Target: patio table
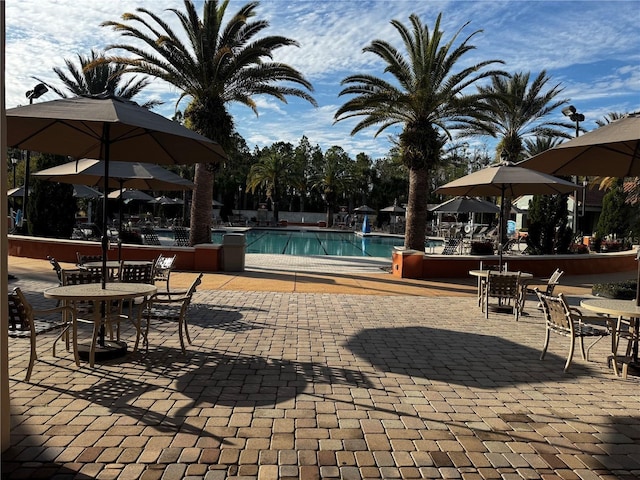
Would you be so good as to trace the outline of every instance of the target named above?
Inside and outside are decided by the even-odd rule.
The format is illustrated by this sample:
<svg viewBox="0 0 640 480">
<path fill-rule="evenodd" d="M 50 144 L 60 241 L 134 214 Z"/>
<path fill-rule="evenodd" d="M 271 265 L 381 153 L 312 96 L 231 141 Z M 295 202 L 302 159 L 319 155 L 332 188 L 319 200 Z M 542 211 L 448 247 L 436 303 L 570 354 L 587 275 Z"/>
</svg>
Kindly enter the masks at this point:
<svg viewBox="0 0 640 480">
<path fill-rule="evenodd" d="M 629 365 L 638 368 L 640 365 L 638 362 L 638 345 L 640 330 L 640 307 L 635 300 L 625 300 L 617 299 L 598 298 L 581 300 L 580 307 L 593 312 L 618 317 L 618 323 L 611 322 L 612 328 L 612 350 L 611 354 L 614 360 L 614 370 L 617 376 L 617 366 L 614 359 L 617 357 L 618 331 L 621 318 L 629 318 L 629 328 L 633 330 L 633 350 Z"/>
<path fill-rule="evenodd" d="M 93 330 L 92 339 L 88 347 L 88 355 L 90 366 L 93 367 L 97 356 L 101 358 L 112 358 L 124 355 L 127 347 L 125 342 L 101 340 L 98 345 L 98 333 L 104 325 L 103 309 L 100 304 L 116 300 L 131 300 L 138 297 L 146 297 L 156 293 L 157 289 L 154 285 L 142 283 L 107 283 L 104 287 L 99 283 L 69 285 L 50 288 L 44 291 L 45 298 L 56 299 L 75 306 L 75 301 L 89 301 L 93 303 Z M 77 342 L 77 322 L 72 326 L 73 346 L 78 353 L 86 353 L 86 349 L 82 351 Z M 130 310 L 129 317 L 137 330 L 135 351 L 140 335 L 140 322 L 139 313 L 137 321 L 133 321 Z"/>
</svg>

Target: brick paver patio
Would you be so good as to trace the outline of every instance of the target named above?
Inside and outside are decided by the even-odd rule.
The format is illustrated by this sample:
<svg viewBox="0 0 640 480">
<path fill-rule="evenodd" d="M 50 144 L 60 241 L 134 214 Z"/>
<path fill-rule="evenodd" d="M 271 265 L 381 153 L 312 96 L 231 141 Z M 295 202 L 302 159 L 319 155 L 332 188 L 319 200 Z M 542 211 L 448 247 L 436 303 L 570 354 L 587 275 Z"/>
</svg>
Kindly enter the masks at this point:
<svg viewBox="0 0 640 480">
<path fill-rule="evenodd" d="M 495 479 L 640 479 L 640 378 L 633 372 L 626 381 L 615 377 L 606 364 L 608 339 L 592 349 L 590 363 L 577 354 L 569 374 L 562 373 L 568 343 L 561 337 L 554 337 L 544 362 L 539 360 L 544 333 L 541 314 L 533 308 L 516 323 L 511 315 L 492 314 L 487 321 L 478 308 L 473 288 L 442 284 L 435 295 L 400 294 L 390 286 L 390 293 L 356 294 L 348 289 L 336 293 L 327 279 L 315 283 L 315 291 L 269 291 L 264 285 L 279 279 L 265 275 L 261 289 L 237 290 L 221 279 L 210 279 L 196 294 L 190 316 L 191 347 L 182 356 L 174 326 L 153 325 L 148 353 L 139 352 L 89 368 L 84 361 L 78 369 L 67 351 L 51 357 L 53 334 L 38 339 L 40 356 L 29 384 L 23 381 L 28 354 L 27 342 L 11 341 L 9 363 L 12 422 L 12 447 L 2 455 L 2 479 L 32 478 L 177 480 L 182 479 L 385 479 L 404 478 Z M 42 290 L 55 284 L 50 276 L 22 276 L 9 287 L 20 285 L 34 302 L 45 306 Z M 175 287 L 193 274 L 177 274 Z M 247 285 L 257 281 L 255 274 L 246 271 Z M 123 337 L 133 338 L 132 328 Z"/>
</svg>

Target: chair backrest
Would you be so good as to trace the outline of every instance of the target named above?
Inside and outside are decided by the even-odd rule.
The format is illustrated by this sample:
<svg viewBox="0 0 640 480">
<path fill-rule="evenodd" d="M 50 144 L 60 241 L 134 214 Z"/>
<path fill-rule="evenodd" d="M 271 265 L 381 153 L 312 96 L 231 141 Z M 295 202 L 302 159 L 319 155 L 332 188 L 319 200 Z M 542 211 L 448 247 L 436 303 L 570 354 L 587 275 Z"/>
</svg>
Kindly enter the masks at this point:
<svg viewBox="0 0 640 480">
<path fill-rule="evenodd" d="M 60 285 L 62 285 L 62 267 L 56 259 L 50 256 L 46 256 L 52 266 L 57 275 L 59 282 Z"/>
<path fill-rule="evenodd" d="M 102 278 L 101 272 L 101 268 L 92 268 L 88 269 L 85 268 L 81 269 L 62 269 L 61 272 L 62 285 L 74 285 L 94 283 L 100 283 Z"/>
<path fill-rule="evenodd" d="M 160 254 L 154 263 L 153 270 L 153 276 L 154 280 L 166 280 L 170 273 L 173 268 L 174 262 L 175 264 L 176 255 L 170 257 Z"/>
<path fill-rule="evenodd" d="M 519 294 L 520 272 L 498 272 L 490 270 L 487 277 L 487 289 L 488 295 L 492 297 L 511 298 L 518 298 Z"/>
<path fill-rule="evenodd" d="M 541 292 L 536 288 L 535 290 L 543 309 L 546 325 L 548 329 L 561 334 L 574 336 L 574 325 L 569 307 L 562 293 L 556 296 L 548 295 Z"/>
<path fill-rule="evenodd" d="M 32 308 L 18 286 L 13 291 L 8 294 L 8 306 L 9 336 L 12 337 L 27 336 L 31 334 L 35 334 L 35 328 L 31 319 Z"/>
<path fill-rule="evenodd" d="M 161 245 L 161 243 L 158 237 L 156 232 L 150 227 L 143 227 L 142 230 L 144 244 L 149 245 L 157 245 L 155 246 Z"/>
<path fill-rule="evenodd" d="M 187 291 L 186 296 L 185 294 L 186 299 L 183 304 L 181 310 L 184 313 L 189 306 L 193 295 L 196 291 L 197 287 L 201 284 L 203 273 L 200 273 L 192 283 Z"/>
<path fill-rule="evenodd" d="M 559 280 L 561 276 L 562 276 L 564 272 L 560 269 L 556 269 L 552 274 L 549 279 L 548 282 L 548 286 L 554 286 L 558 284 L 559 284 Z M 548 290 L 547 295 L 551 295 L 552 291 L 550 293 Z"/>
<path fill-rule="evenodd" d="M 120 268 L 120 281 L 124 283 L 144 283 L 153 284 L 153 275 L 154 263 L 152 262 L 136 264 L 128 264 L 123 261 L 122 260 Z"/>
<path fill-rule="evenodd" d="M 450 255 L 455 254 L 460 244 L 460 239 L 456 238 L 449 238 L 446 243 L 442 252 L 443 255 Z"/>
<path fill-rule="evenodd" d="M 174 244 L 177 246 L 190 246 L 189 239 L 189 235 L 188 231 L 185 227 L 179 226 L 173 226 L 174 238 Z"/>
<path fill-rule="evenodd" d="M 88 262 L 97 262 L 102 261 L 102 255 L 88 255 L 82 254 L 79 252 L 77 252 L 77 265 L 81 266 Z"/>
</svg>

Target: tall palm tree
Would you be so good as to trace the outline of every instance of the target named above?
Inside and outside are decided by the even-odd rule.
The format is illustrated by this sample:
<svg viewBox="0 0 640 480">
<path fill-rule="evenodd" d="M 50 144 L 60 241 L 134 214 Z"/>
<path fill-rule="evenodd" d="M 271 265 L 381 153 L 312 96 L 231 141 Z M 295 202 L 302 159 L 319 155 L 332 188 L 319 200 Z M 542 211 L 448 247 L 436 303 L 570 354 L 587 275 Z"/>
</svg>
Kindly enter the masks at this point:
<svg viewBox="0 0 640 480">
<path fill-rule="evenodd" d="M 550 78 L 544 70 L 530 82 L 530 73 L 519 72 L 507 77 L 501 76 L 492 77 L 490 84 L 477 87 L 483 98 L 479 107 L 488 114 L 484 118 L 474 119 L 467 128 L 463 129 L 463 135 L 488 135 L 499 140 L 496 150 L 496 159 L 513 162 L 525 159 L 525 140 L 537 137 L 554 138 L 568 138 L 572 136 L 567 131 L 576 128 L 572 123 L 551 121 L 547 118 L 554 110 L 567 103 L 566 99 L 557 98 L 563 90 L 559 84 L 547 88 Z M 511 198 L 503 198 L 505 208 L 510 209 Z M 504 215 L 503 222 L 507 222 L 508 218 Z M 501 232 L 507 232 L 504 227 Z M 507 239 L 501 239 L 502 243 Z"/>
<path fill-rule="evenodd" d="M 296 186 L 297 179 L 295 175 L 295 159 L 293 155 L 287 155 L 275 148 L 271 148 L 261 157 L 258 162 L 253 164 L 250 169 L 247 180 L 247 191 L 254 193 L 259 186 L 265 189 L 267 198 L 271 200 L 273 206 L 274 222 L 278 221 L 279 204 L 285 188 L 288 186 Z"/>
<path fill-rule="evenodd" d="M 274 51 L 283 47 L 299 45 L 294 40 L 281 36 L 256 37 L 270 25 L 266 20 L 250 21 L 256 14 L 257 2 L 248 3 L 231 16 L 225 26 L 224 21 L 229 1 L 208 0 L 204 2 L 202 19 L 198 15 L 194 1 L 184 0 L 184 11 L 172 8 L 168 10 L 176 16 L 183 31 L 181 36 L 156 14 L 145 8 L 138 8 L 135 13 L 124 13 L 122 22 L 108 21 L 101 24 L 121 33 L 130 43 L 111 44 L 107 50 L 123 50 L 130 55 L 113 57 L 109 60 L 126 66 L 125 72 L 146 74 L 163 80 L 177 88 L 180 94 L 177 104 L 187 98 L 188 105 L 184 113 L 186 125 L 201 134 L 218 142 L 226 149 L 230 148 L 234 124 L 226 106 L 234 101 L 249 107 L 257 113 L 256 95 L 269 95 L 285 103 L 287 95 L 302 98 L 316 106 L 315 100 L 306 91 L 312 91 L 312 86 L 301 73 L 289 65 L 272 61 Z M 191 210 L 190 244 L 211 242 L 210 226 L 212 222 L 213 166 L 198 163 L 195 173 L 195 186 Z M 305 89 L 290 86 L 299 85 Z"/>
<path fill-rule="evenodd" d="M 77 53 L 78 66 L 71 59 L 65 59 L 65 63 L 68 73 L 59 67 L 54 67 L 53 70 L 68 92 L 74 96 L 108 93 L 126 99 L 131 99 L 142 91 L 150 83 L 151 79 L 132 77 L 125 81 L 121 75 L 124 70 L 124 66 L 102 61 L 104 55 L 92 49 L 88 57 Z M 36 77 L 32 77 L 44 84 L 62 98 L 68 98 L 67 92 Z M 160 100 L 151 100 L 141 105 L 147 108 L 162 104 Z"/>
<path fill-rule="evenodd" d="M 355 95 L 339 108 L 335 116 L 336 121 L 357 117 L 363 117 L 352 130 L 352 135 L 370 126 L 377 126 L 376 136 L 389 127 L 400 126 L 399 144 L 403 164 L 409 168 L 409 187 L 405 247 L 423 251 L 426 229 L 429 176 L 441 162 L 441 150 L 447 139 L 453 138 L 450 132 L 469 117 L 480 115 L 475 106 L 480 98 L 479 94 L 465 94 L 466 90 L 480 80 L 500 72 L 483 70 L 489 65 L 502 62 L 498 60 L 489 60 L 456 69 L 458 63 L 464 55 L 475 48 L 469 43 L 479 30 L 466 37 L 458 46 L 454 45 L 462 31 L 468 24 L 463 25 L 447 43 L 443 43 L 443 33 L 440 29 L 442 13 L 438 16 L 432 31 L 425 27 L 417 15 L 413 14 L 409 18 L 412 30 L 395 19 L 391 23 L 402 39 L 406 53 L 401 52 L 385 40 L 375 40 L 363 50 L 378 56 L 385 64 L 384 72 L 391 74 L 396 83 L 391 83 L 381 78 L 366 74 L 349 76 L 341 82 L 346 86 L 339 95 Z"/>
<path fill-rule="evenodd" d="M 573 123 L 551 121 L 546 118 L 555 110 L 569 101 L 557 98 L 563 90 L 559 84 L 546 88 L 550 78 L 544 70 L 537 77 L 530 82 L 530 73 L 516 73 L 510 76 L 493 76 L 489 85 L 478 86 L 478 91 L 483 97 L 480 107 L 489 114 L 483 118 L 472 120 L 467 128 L 463 129 L 463 135 L 488 135 L 499 140 L 496 157 L 513 162 L 524 159 L 525 149 L 524 140 L 538 137 L 555 138 L 572 138 L 568 130 L 576 129 Z"/>
</svg>

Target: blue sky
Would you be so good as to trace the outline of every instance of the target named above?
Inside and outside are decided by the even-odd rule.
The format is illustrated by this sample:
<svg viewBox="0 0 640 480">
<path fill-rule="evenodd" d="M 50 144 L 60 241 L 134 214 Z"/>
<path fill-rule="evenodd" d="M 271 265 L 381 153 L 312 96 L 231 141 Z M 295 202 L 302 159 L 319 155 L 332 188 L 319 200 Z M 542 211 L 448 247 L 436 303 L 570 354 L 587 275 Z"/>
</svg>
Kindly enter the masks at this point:
<svg viewBox="0 0 640 480">
<path fill-rule="evenodd" d="M 390 23 L 393 18 L 407 24 L 410 13 L 417 13 L 425 24 L 432 26 L 438 14 L 443 13 L 442 29 L 447 40 L 466 22 L 470 22 L 463 32 L 463 37 L 477 30 L 484 30 L 471 41 L 477 48 L 465 58 L 470 63 L 488 59 L 500 59 L 506 62 L 504 69 L 510 72 L 529 71 L 533 77 L 546 68 L 554 84 L 559 83 L 564 89 L 562 95 L 586 117 L 583 127 L 590 131 L 606 113 L 640 111 L 640 0 L 579 1 L 491 0 L 466 1 L 376 0 L 261 0 L 257 14 L 271 22 L 268 35 L 284 35 L 298 41 L 301 47 L 280 50 L 275 58 L 299 69 L 314 85 L 318 108 L 298 99 L 291 99 L 287 105 L 266 97 L 258 99 L 259 117 L 245 107 L 233 106 L 231 110 L 238 130 L 251 148 L 281 141 L 297 144 L 303 134 L 324 150 L 338 144 L 353 156 L 362 151 L 376 158 L 385 156 L 391 145 L 386 133 L 374 138 L 375 128 L 350 136 L 353 122 L 333 122 L 334 113 L 348 98 L 338 96 L 341 80 L 352 73 L 367 73 L 382 76 L 382 67 L 375 56 L 361 52 L 373 39 L 384 39 L 399 46 L 397 33 Z M 34 75 L 58 86 L 53 67 L 64 67 L 64 61 L 120 40 L 110 29 L 98 26 L 104 20 L 119 20 L 121 14 L 142 6 L 160 14 L 171 24 L 175 17 L 166 8 L 183 8 L 183 2 L 176 0 L 84 0 L 6 0 L 6 108 L 26 103 L 25 92 L 35 84 Z M 172 116 L 179 93 L 156 80 L 138 99 L 161 98 L 167 103 L 154 111 L 167 116 Z M 479 147 L 486 145 L 492 154 L 492 140 L 479 138 L 471 142 Z M 247 1 L 232 0 L 227 13 L 233 13 Z M 35 101 L 53 100 L 57 95 L 49 93 Z M 563 120 L 559 111 L 554 119 Z"/>
</svg>

